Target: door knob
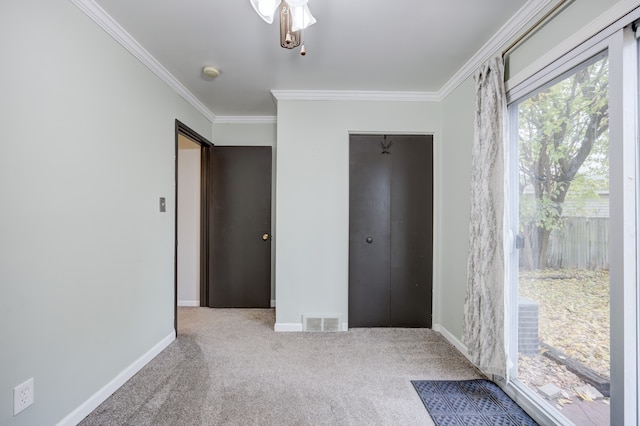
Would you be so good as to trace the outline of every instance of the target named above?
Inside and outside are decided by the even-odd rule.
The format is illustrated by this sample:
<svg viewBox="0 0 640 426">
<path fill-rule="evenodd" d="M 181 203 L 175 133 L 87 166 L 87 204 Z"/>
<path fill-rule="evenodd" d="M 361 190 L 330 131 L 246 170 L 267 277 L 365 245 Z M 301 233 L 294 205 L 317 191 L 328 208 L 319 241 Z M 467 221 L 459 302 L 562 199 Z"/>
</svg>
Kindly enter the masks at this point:
<svg viewBox="0 0 640 426">
<path fill-rule="evenodd" d="M 371 244 L 373 240 L 372 237 L 367 237 L 365 241 L 370 244 L 370 242 Z"/>
<path fill-rule="evenodd" d="M 269 239 L 269 235 L 268 233 L 264 233 L 262 236 L 263 241 L 267 241 Z"/>
</svg>

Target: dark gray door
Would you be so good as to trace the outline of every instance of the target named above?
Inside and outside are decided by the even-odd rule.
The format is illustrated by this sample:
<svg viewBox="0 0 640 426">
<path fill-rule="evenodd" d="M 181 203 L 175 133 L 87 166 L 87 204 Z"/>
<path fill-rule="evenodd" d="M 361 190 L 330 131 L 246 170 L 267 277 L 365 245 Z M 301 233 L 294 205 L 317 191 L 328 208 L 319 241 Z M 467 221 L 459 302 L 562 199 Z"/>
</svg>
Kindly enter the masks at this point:
<svg viewBox="0 0 640 426">
<path fill-rule="evenodd" d="M 430 327 L 432 306 L 433 162 L 433 145 L 431 136 L 396 136 L 350 135 L 350 232 L 349 255 L 349 327 L 389 326 L 400 327 Z"/>
<path fill-rule="evenodd" d="M 271 284 L 271 147 L 223 147 L 213 146 L 210 158 L 210 245 L 208 306 L 230 308 L 270 308 Z"/>
<path fill-rule="evenodd" d="M 350 140 L 350 202 L 349 223 L 350 231 L 349 264 L 349 326 L 367 327 L 389 325 L 390 297 L 389 291 L 390 257 L 390 245 L 391 159 L 389 155 L 382 155 L 380 144 L 372 141 L 372 136 L 351 135 Z"/>
</svg>

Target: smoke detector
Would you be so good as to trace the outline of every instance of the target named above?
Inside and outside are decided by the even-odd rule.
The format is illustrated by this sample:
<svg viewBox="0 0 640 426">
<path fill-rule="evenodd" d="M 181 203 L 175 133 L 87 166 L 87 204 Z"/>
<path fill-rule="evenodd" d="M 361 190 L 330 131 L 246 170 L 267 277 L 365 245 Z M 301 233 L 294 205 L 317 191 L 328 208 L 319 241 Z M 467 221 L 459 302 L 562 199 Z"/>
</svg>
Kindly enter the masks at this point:
<svg viewBox="0 0 640 426">
<path fill-rule="evenodd" d="M 220 69 L 214 66 L 207 66 L 203 67 L 202 72 L 205 76 L 212 78 L 217 78 L 221 73 Z"/>
</svg>

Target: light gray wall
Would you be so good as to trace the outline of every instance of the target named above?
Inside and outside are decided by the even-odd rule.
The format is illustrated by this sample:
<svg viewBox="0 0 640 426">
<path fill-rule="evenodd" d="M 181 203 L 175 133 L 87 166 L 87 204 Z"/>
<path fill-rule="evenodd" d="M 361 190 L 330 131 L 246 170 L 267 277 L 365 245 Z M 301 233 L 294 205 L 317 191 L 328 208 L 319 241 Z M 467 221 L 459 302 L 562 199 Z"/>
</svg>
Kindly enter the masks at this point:
<svg viewBox="0 0 640 426">
<path fill-rule="evenodd" d="M 301 324 L 302 314 L 339 314 L 344 322 L 348 321 L 348 212 L 349 132 L 434 134 L 434 145 L 439 146 L 440 108 L 438 103 L 415 102 L 305 101 L 278 101 L 277 197 L 277 213 L 276 284 L 277 296 L 276 325 Z"/>
<path fill-rule="evenodd" d="M 199 306 L 200 292 L 200 233 L 201 181 L 201 150 L 199 145 L 180 135 L 180 146 L 178 152 L 178 219 L 177 223 L 178 229 L 177 284 L 178 306 Z"/>
<path fill-rule="evenodd" d="M 212 130 L 215 145 L 226 146 L 269 146 L 276 147 L 276 123 L 213 123 Z"/>
<path fill-rule="evenodd" d="M 69 1 L 32 0 L 7 0 L 0 2 L 0 85 L 0 128 L 3 132 L 0 147 L 0 322 L 0 425 L 46 425 L 60 421 L 156 344 L 173 333 L 174 279 L 175 138 L 173 121 L 177 118 L 206 137 L 211 136 L 211 124 Z M 12 388 L 30 377 L 35 377 L 35 404 L 14 418 L 12 412 Z M 158 197 L 167 197 L 167 213 L 159 213 Z"/>
<path fill-rule="evenodd" d="M 275 123 L 214 123 L 212 127 L 214 145 L 223 146 L 272 146 L 272 225 L 271 232 L 272 236 L 271 243 L 271 300 L 273 304 L 276 300 L 275 269 L 275 254 L 277 237 L 275 216 L 276 208 L 276 186 L 275 179 L 277 140 Z"/>
<path fill-rule="evenodd" d="M 441 218 L 438 231 L 441 235 L 436 251 L 439 259 L 438 292 L 435 296 L 438 304 L 444 308 L 439 311 L 439 316 L 434 319 L 434 323 L 441 325 L 460 340 L 462 335 L 463 309 L 466 292 L 467 272 L 467 262 L 469 239 L 471 156 L 473 142 L 475 99 L 475 85 L 473 79 L 469 78 L 446 98 L 442 103 L 442 130 L 440 195 L 439 206 Z"/>
</svg>

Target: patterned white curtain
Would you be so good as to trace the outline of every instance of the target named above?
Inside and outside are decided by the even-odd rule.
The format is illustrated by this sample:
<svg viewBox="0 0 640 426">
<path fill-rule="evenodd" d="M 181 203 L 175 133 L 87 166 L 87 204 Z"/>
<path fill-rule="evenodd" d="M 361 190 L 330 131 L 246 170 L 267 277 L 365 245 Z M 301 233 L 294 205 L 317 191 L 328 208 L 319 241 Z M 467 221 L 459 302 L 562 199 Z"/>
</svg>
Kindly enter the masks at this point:
<svg viewBox="0 0 640 426">
<path fill-rule="evenodd" d="M 464 320 L 463 340 L 474 363 L 485 373 L 496 375 L 508 380 L 508 364 L 506 314 L 506 278 L 505 227 L 508 223 L 505 216 L 506 180 L 504 169 L 506 163 L 507 111 L 504 81 L 504 67 L 502 58 L 498 57 L 488 61 L 474 75 L 476 86 L 475 129 L 472 159 L 470 230 L 470 245 L 467 269 L 468 278 Z"/>
</svg>

